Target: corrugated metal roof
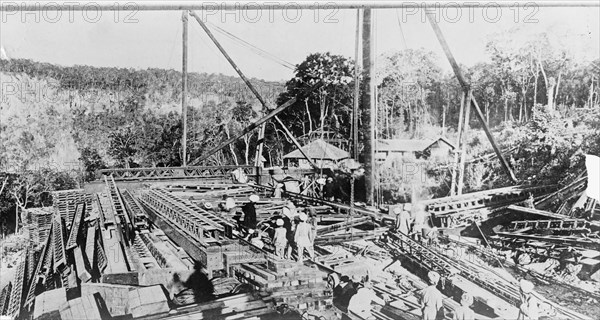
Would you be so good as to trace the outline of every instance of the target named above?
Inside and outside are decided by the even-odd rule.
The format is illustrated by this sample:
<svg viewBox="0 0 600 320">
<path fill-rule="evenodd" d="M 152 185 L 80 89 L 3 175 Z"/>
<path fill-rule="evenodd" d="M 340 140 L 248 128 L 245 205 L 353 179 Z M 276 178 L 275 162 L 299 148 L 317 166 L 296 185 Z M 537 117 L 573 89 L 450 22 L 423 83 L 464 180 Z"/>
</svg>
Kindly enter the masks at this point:
<svg viewBox="0 0 600 320">
<path fill-rule="evenodd" d="M 343 159 L 349 158 L 349 153 L 337 147 L 327 143 L 323 139 L 318 139 L 302 147 L 302 149 L 311 159 L 315 159 L 332 160 L 337 161 Z M 297 149 L 282 157 L 285 159 L 304 159 L 304 157 L 300 151 Z"/>
<path fill-rule="evenodd" d="M 449 142 L 448 140 L 443 137 L 439 137 L 439 138 L 431 140 L 402 139 L 382 139 L 378 140 L 377 151 L 388 152 L 419 152 L 423 151 L 429 147 L 433 144 L 438 141 L 442 141 L 447 144 L 454 150 L 454 145 Z"/>
</svg>

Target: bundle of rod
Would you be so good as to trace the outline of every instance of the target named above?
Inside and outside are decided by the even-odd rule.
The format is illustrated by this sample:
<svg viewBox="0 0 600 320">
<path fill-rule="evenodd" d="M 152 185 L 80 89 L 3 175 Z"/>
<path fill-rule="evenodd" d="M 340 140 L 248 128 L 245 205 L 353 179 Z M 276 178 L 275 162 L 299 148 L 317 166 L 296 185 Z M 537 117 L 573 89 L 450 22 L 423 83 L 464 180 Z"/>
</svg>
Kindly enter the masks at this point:
<svg viewBox="0 0 600 320">
<path fill-rule="evenodd" d="M 582 190 L 586 186 L 587 179 L 582 172 L 577 179 L 568 185 L 540 199 L 535 202 L 535 207 L 538 208 L 547 209 L 554 205 L 554 204 L 558 202 L 562 202 L 566 199 L 572 197 L 578 191 Z"/>
<path fill-rule="evenodd" d="M 331 207 L 338 212 L 353 213 L 360 215 L 372 217 L 376 221 L 380 221 L 383 215 L 375 211 L 357 207 L 317 198 L 312 197 L 298 193 L 284 191 L 283 195 L 291 198 L 303 201 L 310 204 L 326 205 Z M 274 188 L 269 186 L 250 184 L 253 188 L 271 193 L 274 191 Z"/>
<path fill-rule="evenodd" d="M 399 241 L 405 245 L 400 248 L 410 248 L 410 251 L 404 251 L 408 254 L 415 255 L 422 259 L 427 259 L 434 262 L 438 267 L 436 271 L 447 276 L 449 272 L 445 270 L 458 270 L 458 274 L 487 290 L 495 294 L 515 306 L 519 306 L 520 302 L 520 298 L 518 288 L 503 281 L 497 281 L 496 277 L 486 276 L 482 270 L 461 260 L 457 260 L 430 249 L 415 241 L 402 233 L 390 233 L 390 238 Z"/>
<path fill-rule="evenodd" d="M 347 233 L 336 235 L 331 235 L 316 237 L 314 245 L 321 245 L 337 243 L 349 241 L 360 240 L 370 240 L 378 238 L 386 232 L 389 228 L 375 228 L 377 229 L 367 231 L 363 231 Z"/>
<path fill-rule="evenodd" d="M 600 239 L 569 236 L 534 235 L 517 233 L 505 232 L 497 232 L 495 237 L 511 239 L 529 240 L 545 242 L 566 245 L 575 247 L 579 248 L 583 248 L 595 250 L 600 250 Z"/>
<path fill-rule="evenodd" d="M 348 217 L 346 221 L 330 225 L 317 228 L 317 235 L 322 235 L 357 226 L 364 224 L 372 220 L 368 217 L 358 217 L 356 218 Z"/>
</svg>

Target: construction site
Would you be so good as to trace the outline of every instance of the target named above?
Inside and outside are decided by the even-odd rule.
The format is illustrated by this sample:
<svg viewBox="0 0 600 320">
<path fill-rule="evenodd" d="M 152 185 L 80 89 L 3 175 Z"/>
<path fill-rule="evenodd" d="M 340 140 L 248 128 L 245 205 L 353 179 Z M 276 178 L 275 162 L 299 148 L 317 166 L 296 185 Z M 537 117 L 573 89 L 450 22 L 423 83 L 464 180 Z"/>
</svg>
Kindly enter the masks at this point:
<svg viewBox="0 0 600 320">
<path fill-rule="evenodd" d="M 99 169 L 81 188 L 51 192 L 51 206 L 24 208 L 20 248 L 3 249 L 0 315 L 9 319 L 396 319 L 596 319 L 600 318 L 600 206 L 597 193 L 599 172 L 591 155 L 587 167 L 581 167 L 575 179 L 563 184 L 532 184 L 527 177 L 516 176 L 506 150 L 499 147 L 472 90 L 435 19 L 428 20 L 462 90 L 460 128 L 469 125 L 469 112 L 479 121 L 493 151 L 488 158 L 499 164 L 512 186 L 462 193 L 463 169 L 452 171 L 452 191 L 447 197 L 414 197 L 411 202 L 380 203 L 375 183 L 379 149 L 373 126 L 377 126 L 372 11 L 401 6 L 384 2 L 380 5 L 350 4 L 340 8 L 357 10 L 356 51 L 362 50 L 362 81 L 356 81 L 352 133 L 346 166 L 331 165 L 346 155 L 319 139 L 299 141 L 278 116 L 300 98 L 293 98 L 272 109 L 198 15 L 202 7 L 176 1 L 171 4 L 141 4 L 140 10 L 182 11 L 183 27 L 182 105 L 187 106 L 187 24 L 198 24 L 268 113 L 195 159 L 186 158 L 186 107 L 183 111 L 182 166 Z M 264 135 L 264 123 L 274 123 L 296 147 L 282 159 L 300 164 L 265 167 L 261 162 L 263 151 L 262 136 L 256 150 L 255 165 L 205 165 L 209 158 L 255 130 Z M 459 140 L 456 148 L 446 139 L 422 142 L 419 151 L 436 146 L 451 146 L 452 158 L 461 169 L 465 166 L 464 144 Z M 348 181 L 343 187 L 349 199 L 338 195 L 331 184 L 334 179 Z M 323 84 L 315 83 L 303 96 Z M 365 110 L 359 123 L 358 108 Z M 359 137 L 359 128 L 370 133 Z M 597 9 L 598 4 L 581 3 Z"/>
</svg>

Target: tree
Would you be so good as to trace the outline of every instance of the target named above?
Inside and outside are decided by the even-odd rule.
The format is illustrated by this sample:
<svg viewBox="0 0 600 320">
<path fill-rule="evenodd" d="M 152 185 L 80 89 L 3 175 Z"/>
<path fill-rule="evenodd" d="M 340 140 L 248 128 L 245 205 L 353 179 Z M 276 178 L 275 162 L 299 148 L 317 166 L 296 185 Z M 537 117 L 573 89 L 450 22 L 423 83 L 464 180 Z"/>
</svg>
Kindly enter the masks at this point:
<svg viewBox="0 0 600 320">
<path fill-rule="evenodd" d="M 129 168 L 134 162 L 136 151 L 136 136 L 139 132 L 137 128 L 131 125 L 119 129 L 109 134 L 109 146 L 107 152 L 119 165 Z"/>
<path fill-rule="evenodd" d="M 298 97 L 301 93 L 319 83 L 321 87 L 289 107 L 279 115 L 282 120 L 296 137 L 319 130 L 322 138 L 326 129 L 333 132 L 341 138 L 350 139 L 351 127 L 353 95 L 353 74 L 354 62 L 347 58 L 327 52 L 310 54 L 305 60 L 296 67 L 295 76 L 286 83 L 286 91 L 280 94 L 277 100 L 278 106 L 294 97 Z"/>
<path fill-rule="evenodd" d="M 101 157 L 96 148 L 85 147 L 80 151 L 81 155 L 79 159 L 84 165 L 84 181 L 93 181 L 96 177 L 96 171 L 102 169 L 106 168 L 106 164 Z"/>
<path fill-rule="evenodd" d="M 435 54 L 421 49 L 415 50 L 409 49 L 383 56 L 377 72 L 379 108 L 382 112 L 379 118 L 379 135 L 388 138 L 397 137 L 406 131 L 411 136 L 419 135 L 424 125 L 431 122 L 430 117 L 434 100 L 440 96 L 440 79 L 443 73 L 437 64 L 437 58 Z"/>
</svg>

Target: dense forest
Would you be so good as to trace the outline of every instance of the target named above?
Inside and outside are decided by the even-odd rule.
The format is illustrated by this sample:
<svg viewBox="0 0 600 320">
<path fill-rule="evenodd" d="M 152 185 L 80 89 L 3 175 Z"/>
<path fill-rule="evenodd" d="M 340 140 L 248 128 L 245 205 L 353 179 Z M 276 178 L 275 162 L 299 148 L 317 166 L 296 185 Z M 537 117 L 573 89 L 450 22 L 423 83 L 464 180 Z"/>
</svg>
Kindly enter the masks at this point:
<svg viewBox="0 0 600 320">
<path fill-rule="evenodd" d="M 80 186 L 86 180 L 93 179 L 95 170 L 106 167 L 177 166 L 182 164 L 181 135 L 181 73 L 174 70 L 150 69 L 142 70 L 80 66 L 62 66 L 20 59 L 0 60 L 2 80 L 2 120 L 0 124 L 0 171 L 9 172 L 0 200 L 3 220 L 17 207 L 23 208 L 46 204 L 49 191 Z M 486 45 L 487 61 L 463 68 L 488 124 L 504 150 L 510 150 L 509 159 L 520 181 L 531 183 L 555 183 L 564 181 L 582 171 L 583 153 L 600 154 L 599 70 L 600 60 L 584 61 L 575 58 L 555 35 L 543 33 L 531 35 L 518 42 L 504 33 L 491 36 Z M 454 143 L 459 113 L 461 90 L 453 74 L 443 71 L 443 58 L 421 48 L 382 54 L 377 60 L 377 137 L 381 139 L 447 137 Z M 296 66 L 294 77 L 284 84 L 251 79 L 272 109 L 296 96 L 297 102 L 279 116 L 296 137 L 327 132 L 329 137 L 350 140 L 354 83 L 352 59 L 327 52 L 311 54 Z M 191 73 L 189 77 L 188 134 L 188 160 L 193 160 L 267 113 L 239 78 L 221 75 Z M 408 201 L 410 192 L 406 187 L 417 185 L 431 195 L 447 195 L 449 186 L 449 164 L 422 163 L 429 173 L 427 180 L 402 181 L 402 174 L 388 168 L 380 168 L 382 194 L 390 201 Z M 470 161 L 467 169 L 466 192 L 510 184 L 496 161 Z M 253 132 L 209 158 L 205 165 L 254 164 L 257 132 Z M 266 128 L 264 156 L 268 165 L 280 165 L 282 156 L 294 147 L 276 122 L 269 122 Z M 473 160 L 490 153 L 492 149 L 481 131 L 482 123 L 471 115 L 468 154 Z M 321 86 L 308 94 L 304 92 L 317 84 Z M 74 163 L 71 169 L 66 171 L 65 162 Z"/>
</svg>

